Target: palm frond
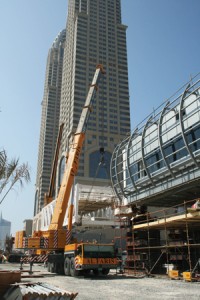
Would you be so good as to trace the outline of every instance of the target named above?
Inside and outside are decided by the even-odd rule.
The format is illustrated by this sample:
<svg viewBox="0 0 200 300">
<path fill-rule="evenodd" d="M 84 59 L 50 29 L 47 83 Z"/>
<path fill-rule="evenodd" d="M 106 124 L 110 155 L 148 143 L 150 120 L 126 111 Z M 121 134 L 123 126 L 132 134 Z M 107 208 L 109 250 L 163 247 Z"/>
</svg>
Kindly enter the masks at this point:
<svg viewBox="0 0 200 300">
<path fill-rule="evenodd" d="M 22 188 L 25 181 L 27 183 L 30 182 L 30 170 L 28 163 L 24 163 L 20 165 L 19 164 L 19 159 L 13 159 L 9 162 L 7 161 L 7 157 L 6 153 L 2 151 L 0 154 L 0 165 L 1 163 L 0 170 L 0 196 L 4 191 L 4 194 L 0 201 L 0 205 L 1 204 L 7 195 L 13 188 L 18 182 Z"/>
<path fill-rule="evenodd" d="M 1 150 L 0 153 L 0 180 L 4 177 L 6 169 L 7 157 L 5 150 Z"/>
</svg>

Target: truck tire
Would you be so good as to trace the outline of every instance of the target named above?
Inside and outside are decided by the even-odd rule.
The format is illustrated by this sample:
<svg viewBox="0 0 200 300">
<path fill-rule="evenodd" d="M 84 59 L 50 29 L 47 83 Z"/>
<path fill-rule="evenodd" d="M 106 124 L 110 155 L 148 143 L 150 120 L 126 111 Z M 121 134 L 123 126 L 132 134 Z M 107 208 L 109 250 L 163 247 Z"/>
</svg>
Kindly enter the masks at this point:
<svg viewBox="0 0 200 300">
<path fill-rule="evenodd" d="M 67 257 L 66 256 L 64 263 L 64 273 L 66 276 L 70 276 L 70 259 Z"/>
<path fill-rule="evenodd" d="M 79 271 L 75 269 L 75 259 L 72 257 L 70 261 L 70 275 L 73 277 L 77 277 L 79 275 Z"/>
<path fill-rule="evenodd" d="M 110 269 L 102 269 L 102 274 L 104 275 L 108 275 L 108 272 L 109 274 Z"/>
<path fill-rule="evenodd" d="M 48 268 L 49 272 L 54 273 L 55 272 L 55 268 L 54 263 L 48 263 Z"/>
<path fill-rule="evenodd" d="M 47 271 L 50 272 L 50 263 L 48 261 L 47 266 Z"/>
</svg>

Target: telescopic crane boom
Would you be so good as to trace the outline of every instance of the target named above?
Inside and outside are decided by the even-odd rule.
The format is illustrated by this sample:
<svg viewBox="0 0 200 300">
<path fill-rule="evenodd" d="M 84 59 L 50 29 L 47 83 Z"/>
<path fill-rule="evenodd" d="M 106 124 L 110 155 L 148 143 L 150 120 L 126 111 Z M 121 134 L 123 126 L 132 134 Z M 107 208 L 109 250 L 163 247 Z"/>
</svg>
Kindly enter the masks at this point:
<svg viewBox="0 0 200 300">
<path fill-rule="evenodd" d="M 68 205 L 71 191 L 74 180 L 74 178 L 78 171 L 79 158 L 85 137 L 85 132 L 87 127 L 88 121 L 90 114 L 95 93 L 97 89 L 97 85 L 100 78 L 100 75 L 105 73 L 103 69 L 102 65 L 97 65 L 95 73 L 93 79 L 92 83 L 90 86 L 86 100 L 80 118 L 73 140 L 71 147 L 69 151 L 68 158 L 66 164 L 66 166 L 61 185 L 56 202 L 51 222 L 49 226 L 49 230 L 58 230 L 62 228 L 65 215 Z M 71 230 L 72 224 L 72 220 L 73 206 L 72 204 L 69 208 L 68 230 Z"/>
<path fill-rule="evenodd" d="M 63 122 L 60 126 L 57 141 L 56 146 L 53 163 L 52 168 L 51 176 L 50 178 L 50 182 L 49 186 L 48 193 L 45 193 L 44 200 L 44 205 L 46 205 L 50 203 L 53 199 L 54 193 L 55 184 L 56 176 L 56 172 L 58 160 L 59 152 L 61 143 L 62 135 L 64 124 Z"/>
<path fill-rule="evenodd" d="M 47 255 L 48 268 L 51 272 L 55 272 L 60 274 L 64 271 L 65 275 L 70 276 L 77 276 L 80 274 L 88 274 L 91 270 L 96 276 L 100 273 L 107 275 L 110 269 L 116 269 L 117 265 L 117 261 L 114 244 L 91 243 L 75 240 L 71 241 L 72 218 L 73 212 L 73 204 L 69 204 L 70 195 L 75 176 L 78 170 L 79 159 L 83 144 L 88 121 L 99 78 L 100 78 L 100 74 L 104 73 L 102 65 L 97 65 L 92 83 L 89 89 L 88 93 L 72 143 L 69 152 L 65 170 L 53 213 L 51 222 L 47 231 L 35 231 L 32 237 L 23 238 L 23 232 L 16 233 L 16 243 L 19 248 L 35 250 L 34 257 L 30 259 L 33 262 L 41 259 L 45 260 Z M 68 207 L 68 230 L 62 228 L 67 209 Z"/>
</svg>

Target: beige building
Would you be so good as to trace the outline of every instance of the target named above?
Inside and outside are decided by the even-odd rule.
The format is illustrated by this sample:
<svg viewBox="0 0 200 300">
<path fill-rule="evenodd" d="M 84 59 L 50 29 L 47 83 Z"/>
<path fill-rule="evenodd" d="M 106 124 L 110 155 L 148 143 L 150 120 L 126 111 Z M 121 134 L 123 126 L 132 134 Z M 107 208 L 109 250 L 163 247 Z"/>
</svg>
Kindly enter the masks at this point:
<svg viewBox="0 0 200 300">
<path fill-rule="evenodd" d="M 42 103 L 41 102 L 42 108 L 41 119 L 40 134 L 37 169 L 36 186 L 35 201 L 34 214 L 38 213 L 42 208 L 44 204 L 44 195 L 48 190 L 50 179 L 52 162 L 54 157 L 54 153 L 57 139 L 59 125 L 60 103 L 62 76 L 63 59 L 64 51 L 64 46 L 66 35 L 66 31 L 62 30 L 58 35 L 54 41 L 48 53 L 46 71 L 45 78 L 44 93 Z"/>
<path fill-rule="evenodd" d="M 100 185 L 104 185 L 109 182 L 110 160 L 114 147 L 130 130 L 129 92 L 128 85 L 127 55 L 126 44 L 126 26 L 121 23 L 121 5 L 120 0 L 94 0 L 90 1 L 86 0 L 69 0 L 66 32 L 67 40 L 65 48 L 60 114 L 60 123 L 65 123 L 64 128 L 61 159 L 60 173 L 62 173 L 62 156 L 64 161 L 65 153 L 68 149 L 72 136 L 76 129 L 89 87 L 93 77 L 95 70 L 97 64 L 102 64 L 106 72 L 99 82 L 99 87 L 91 115 L 87 127 L 86 138 L 83 151 L 81 156 L 78 174 L 76 181 L 85 184 L 91 185 L 91 179 L 96 178 L 95 184 Z"/>
<path fill-rule="evenodd" d="M 58 165 L 57 178 L 57 187 L 61 186 L 60 185 L 65 164 L 65 158 L 78 123 L 87 94 L 89 86 L 92 80 L 97 64 L 102 64 L 106 72 L 99 82 L 99 87 L 90 118 L 87 127 L 86 137 L 80 161 L 78 175 L 75 180 L 78 183 L 87 186 L 106 186 L 110 185 L 110 162 L 113 150 L 117 143 L 125 136 L 130 133 L 130 115 L 126 40 L 126 32 L 127 26 L 123 25 L 121 19 L 121 0 L 68 0 L 68 12 L 66 30 L 66 41 L 64 45 L 64 53 L 60 109 L 59 124 L 64 123 L 63 135 L 61 148 Z M 43 205 L 44 193 L 48 190 L 43 181 L 49 178 L 46 173 L 50 174 L 50 163 L 49 168 L 37 173 L 37 187 L 35 212 L 39 212 Z M 39 165 L 42 165 L 42 161 L 52 161 L 47 152 L 42 154 L 39 159 Z M 42 150 L 44 141 L 40 139 L 40 147 Z M 46 126 L 48 120 L 43 119 L 43 126 Z"/>
</svg>

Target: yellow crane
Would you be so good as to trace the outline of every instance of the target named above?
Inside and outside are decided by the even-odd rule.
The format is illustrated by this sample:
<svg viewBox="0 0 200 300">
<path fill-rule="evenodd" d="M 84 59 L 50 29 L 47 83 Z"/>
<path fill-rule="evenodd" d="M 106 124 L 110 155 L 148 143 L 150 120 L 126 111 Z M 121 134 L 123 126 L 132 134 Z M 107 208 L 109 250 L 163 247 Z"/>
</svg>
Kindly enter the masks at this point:
<svg viewBox="0 0 200 300">
<path fill-rule="evenodd" d="M 84 141 L 88 121 L 92 106 L 92 104 L 100 77 L 104 72 L 102 65 L 97 65 L 93 80 L 90 86 L 88 93 L 73 140 L 72 144 L 69 151 L 64 174 L 59 192 L 56 201 L 55 207 L 49 227 L 47 231 L 40 231 L 34 232 L 32 237 L 22 239 L 23 235 L 19 233 L 16 234 L 16 239 L 19 246 L 19 244 L 25 249 L 35 249 L 35 253 L 47 254 L 48 264 L 49 271 L 61 273 L 64 271 L 65 275 L 77 276 L 81 273 L 87 273 L 91 271 L 96 275 L 100 272 L 105 275 L 108 274 L 110 269 L 117 267 L 117 260 L 113 244 L 81 243 L 71 241 L 72 220 L 74 203 L 69 204 L 70 195 L 74 181 L 74 178 L 78 171 L 79 159 Z M 63 229 L 63 222 L 68 207 L 68 229 Z"/>
</svg>

